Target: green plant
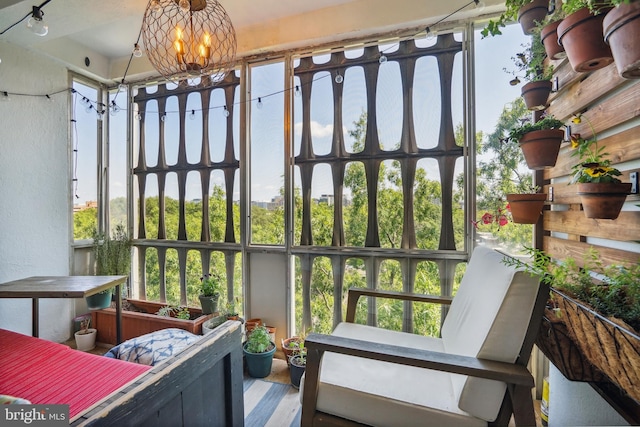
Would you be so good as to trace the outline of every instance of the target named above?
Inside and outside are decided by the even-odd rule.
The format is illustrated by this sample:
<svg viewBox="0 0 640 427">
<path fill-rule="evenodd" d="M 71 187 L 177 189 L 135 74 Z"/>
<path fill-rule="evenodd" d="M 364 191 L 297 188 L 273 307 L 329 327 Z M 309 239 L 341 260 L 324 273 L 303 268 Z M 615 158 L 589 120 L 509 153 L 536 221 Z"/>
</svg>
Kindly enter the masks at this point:
<svg viewBox="0 0 640 427">
<path fill-rule="evenodd" d="M 590 121 L 585 116 L 585 119 L 589 125 L 593 136 L 587 141 L 578 134 L 571 134 L 571 146 L 575 150 L 572 154 L 573 157 L 579 157 L 580 161 L 572 167 L 572 178 L 571 183 L 621 183 L 621 179 L 616 178 L 622 174 L 618 169 L 611 167 L 611 160 L 604 158 L 610 154 L 604 151 L 604 147 L 598 147 L 598 142 L 596 133 Z M 582 122 L 582 115 L 577 115 L 573 117 L 572 122 L 577 124 Z"/>
<path fill-rule="evenodd" d="M 219 296 L 222 290 L 222 283 L 221 278 L 216 274 L 205 274 L 200 278 L 201 282 L 201 294 L 206 297 Z"/>
<path fill-rule="evenodd" d="M 555 129 L 559 129 L 563 127 L 564 123 L 551 115 L 546 115 L 541 119 L 534 123 L 528 122 L 519 126 L 514 127 L 511 129 L 507 138 L 507 141 L 513 143 L 518 143 L 523 136 L 524 135 L 530 132 L 540 130 Z"/>
<path fill-rule="evenodd" d="M 131 251 L 132 241 L 123 225 L 120 224 L 116 226 L 112 236 L 111 235 L 94 231 L 93 236 L 93 251 L 96 263 L 96 275 L 128 275 L 130 270 L 131 262 Z"/>
<path fill-rule="evenodd" d="M 236 298 L 231 300 L 226 303 L 225 309 L 226 315 L 227 317 L 231 317 L 238 316 L 239 314 L 237 306 L 239 305 L 239 300 L 236 296 Z"/>
<path fill-rule="evenodd" d="M 519 8 L 531 2 L 531 0 L 505 0 L 505 10 L 496 20 L 490 20 L 481 33 L 483 37 L 501 35 L 502 33 L 499 29 L 504 27 L 509 23 L 517 20 Z"/>
<path fill-rule="evenodd" d="M 579 267 L 575 259 L 569 257 L 562 262 L 552 259 L 539 249 L 527 248 L 527 252 L 532 258 L 532 263 L 526 263 L 518 259 L 508 257 L 504 259 L 505 264 L 514 266 L 524 269 L 527 273 L 541 277 L 543 282 L 559 290 L 565 291 L 590 306 L 605 317 L 615 317 L 622 320 L 636 330 L 640 330 L 640 263 L 629 266 L 615 265 L 604 265 L 598 252 L 592 246 L 583 256 L 583 267 Z"/>
<path fill-rule="evenodd" d="M 245 344 L 245 348 L 247 352 L 254 353 L 263 353 L 267 351 L 272 348 L 273 344 L 270 340 L 270 336 L 267 330 L 264 326 L 257 326 L 249 335 Z"/>
<path fill-rule="evenodd" d="M 562 10 L 565 15 L 568 15 L 576 12 L 581 9 L 586 7 L 594 14 L 598 14 L 608 8 L 620 6 L 621 4 L 628 3 L 632 0 L 563 0 L 562 5 Z"/>
<path fill-rule="evenodd" d="M 156 313 L 157 315 L 167 317 L 174 317 L 179 319 L 188 320 L 191 318 L 190 311 L 189 313 L 188 307 L 184 306 L 172 306 L 168 305 L 160 308 Z"/>
<path fill-rule="evenodd" d="M 520 83 L 520 76 L 528 82 L 543 81 L 549 81 L 553 76 L 554 65 L 545 64 L 546 52 L 543 44 L 541 40 L 539 31 L 536 31 L 531 37 L 531 43 L 521 45 L 524 49 L 511 58 L 515 66 L 515 71 L 503 70 L 506 72 L 515 76 L 510 82 L 511 85 L 516 85 Z"/>
</svg>

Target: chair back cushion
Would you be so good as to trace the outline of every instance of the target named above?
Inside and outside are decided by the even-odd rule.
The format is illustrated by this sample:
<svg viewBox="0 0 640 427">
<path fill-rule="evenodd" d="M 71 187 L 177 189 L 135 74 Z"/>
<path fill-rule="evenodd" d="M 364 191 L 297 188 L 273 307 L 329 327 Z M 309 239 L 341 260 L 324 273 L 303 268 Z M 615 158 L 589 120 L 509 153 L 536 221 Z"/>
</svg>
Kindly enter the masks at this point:
<svg viewBox="0 0 640 427">
<path fill-rule="evenodd" d="M 517 359 L 527 331 L 539 288 L 539 280 L 501 262 L 505 256 L 493 250 L 480 246 L 475 248 L 455 297 L 442 327 L 442 338 L 444 347 L 447 353 L 505 362 L 514 363 Z M 507 385 L 499 381 L 457 376 L 453 378 L 454 393 L 458 396 L 458 408 L 487 421 L 493 421 L 497 417 Z"/>
</svg>

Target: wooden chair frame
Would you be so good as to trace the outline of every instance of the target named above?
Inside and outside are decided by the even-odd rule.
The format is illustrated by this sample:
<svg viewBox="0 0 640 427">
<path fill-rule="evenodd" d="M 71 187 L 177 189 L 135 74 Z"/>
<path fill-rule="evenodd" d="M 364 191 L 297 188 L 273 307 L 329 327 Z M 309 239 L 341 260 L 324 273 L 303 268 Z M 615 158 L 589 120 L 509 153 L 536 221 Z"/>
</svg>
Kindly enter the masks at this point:
<svg viewBox="0 0 640 427">
<path fill-rule="evenodd" d="M 498 416 L 495 421 L 488 424 L 494 426 L 508 426 L 512 413 L 517 426 L 536 426 L 536 421 L 531 390 L 534 386 L 534 380 L 527 368 L 528 362 L 548 297 L 550 288 L 541 282 L 525 338 L 516 362 L 512 364 L 404 347 L 375 343 L 329 335 L 311 334 L 306 338 L 307 358 L 302 409 L 301 426 L 356 426 L 361 424 L 318 411 L 316 405 L 319 385 L 320 365 L 324 352 L 332 352 L 418 367 L 501 381 L 508 385 Z M 346 322 L 354 323 L 355 311 L 360 296 L 387 298 L 431 303 L 450 304 L 453 298 L 368 289 L 353 288 L 348 290 L 348 301 Z"/>
</svg>

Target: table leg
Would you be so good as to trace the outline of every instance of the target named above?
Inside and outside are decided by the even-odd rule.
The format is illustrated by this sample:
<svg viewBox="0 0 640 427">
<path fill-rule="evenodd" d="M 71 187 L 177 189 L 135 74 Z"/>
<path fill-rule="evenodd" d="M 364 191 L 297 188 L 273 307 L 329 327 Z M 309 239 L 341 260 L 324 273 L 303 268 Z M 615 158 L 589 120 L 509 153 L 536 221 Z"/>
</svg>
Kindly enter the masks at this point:
<svg viewBox="0 0 640 427">
<path fill-rule="evenodd" d="M 39 335 L 39 298 L 35 297 L 33 298 L 32 299 L 32 336 L 34 337 L 38 337 Z"/>
<path fill-rule="evenodd" d="M 119 284 L 115 286 L 116 298 L 116 339 L 118 345 L 122 342 L 121 325 L 122 298 L 121 297 L 121 285 Z"/>
</svg>

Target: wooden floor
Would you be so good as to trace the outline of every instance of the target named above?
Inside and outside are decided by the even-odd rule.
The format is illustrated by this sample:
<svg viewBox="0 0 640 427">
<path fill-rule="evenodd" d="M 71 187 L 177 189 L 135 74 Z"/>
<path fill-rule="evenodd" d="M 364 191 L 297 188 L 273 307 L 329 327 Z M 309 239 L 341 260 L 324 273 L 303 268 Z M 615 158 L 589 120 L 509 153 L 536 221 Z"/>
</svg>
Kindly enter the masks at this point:
<svg viewBox="0 0 640 427">
<path fill-rule="evenodd" d="M 284 359 L 284 355 L 280 349 L 275 354 L 272 366 L 271 373 L 263 380 L 274 382 L 289 384 L 290 382 L 289 370 L 286 362 Z M 106 345 L 98 343 L 95 348 L 87 352 L 94 354 L 103 355 L 111 348 L 111 345 Z M 536 412 L 536 421 L 537 427 L 542 427 L 540 416 L 540 401 L 534 401 L 534 405 Z M 70 340 L 63 343 L 74 349 L 76 348 L 74 339 Z M 510 427 L 515 425 L 512 420 Z"/>
</svg>

